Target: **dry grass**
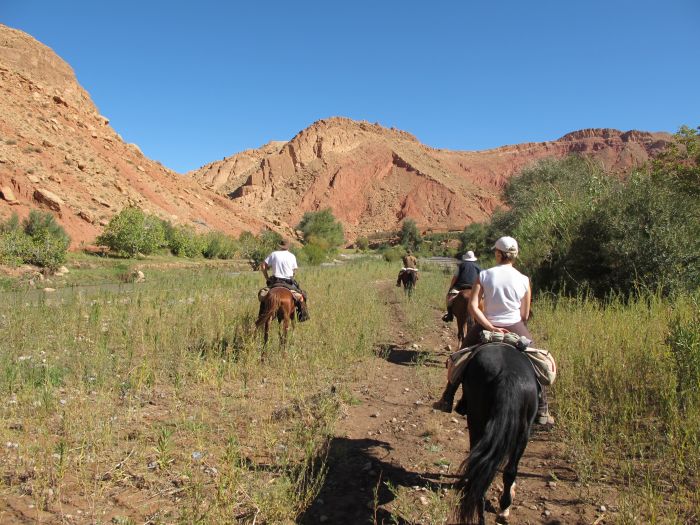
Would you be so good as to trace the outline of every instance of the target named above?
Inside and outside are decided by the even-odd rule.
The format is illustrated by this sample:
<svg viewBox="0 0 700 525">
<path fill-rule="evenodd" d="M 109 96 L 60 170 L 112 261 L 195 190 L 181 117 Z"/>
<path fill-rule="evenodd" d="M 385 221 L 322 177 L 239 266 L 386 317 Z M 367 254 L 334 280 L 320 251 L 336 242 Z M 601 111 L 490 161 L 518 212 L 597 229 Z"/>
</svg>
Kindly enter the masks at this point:
<svg viewBox="0 0 700 525">
<path fill-rule="evenodd" d="M 352 379 L 353 366 L 370 353 L 386 315 L 373 287 L 359 288 L 357 281 L 386 276 L 387 265 L 358 263 L 338 268 L 306 272 L 301 278 L 311 297 L 312 321 L 298 326 L 284 356 L 273 335 L 264 366 L 260 362 L 261 343 L 251 331 L 257 308 L 255 296 L 261 277 L 206 270 L 172 273 L 177 279 L 169 284 L 164 277 L 142 285 L 106 290 L 76 290 L 53 296 L 11 295 L 0 310 L 0 327 L 5 335 L 0 364 L 0 390 L 4 401 L 0 410 L 0 439 L 7 449 L 0 462 L 3 478 L 3 498 L 30 501 L 35 517 L 80 513 L 81 521 L 144 520 L 190 523 L 252 522 L 261 523 L 289 523 L 310 504 L 324 476 L 325 447 L 340 409 L 345 382 Z"/>
</svg>

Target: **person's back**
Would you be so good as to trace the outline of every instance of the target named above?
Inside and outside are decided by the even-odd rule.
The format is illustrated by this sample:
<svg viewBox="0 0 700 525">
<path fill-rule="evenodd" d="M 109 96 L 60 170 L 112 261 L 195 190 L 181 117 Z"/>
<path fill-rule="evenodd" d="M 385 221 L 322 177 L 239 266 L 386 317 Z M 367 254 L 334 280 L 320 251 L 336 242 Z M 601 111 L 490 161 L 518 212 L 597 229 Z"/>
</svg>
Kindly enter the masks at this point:
<svg viewBox="0 0 700 525">
<path fill-rule="evenodd" d="M 480 272 L 479 278 L 483 292 L 484 312 L 485 317 L 495 326 L 503 327 L 513 325 L 521 321 L 521 302 L 525 298 L 529 288 L 529 279 L 511 265 L 499 265 Z"/>
<path fill-rule="evenodd" d="M 458 289 L 462 289 L 466 287 L 471 287 L 479 276 L 481 269 L 475 262 L 468 260 L 464 260 L 459 265 L 455 282 L 453 286 Z"/>
<path fill-rule="evenodd" d="M 402 260 L 404 268 L 418 269 L 417 268 L 417 257 L 413 256 L 410 252 L 403 256 Z"/>
<path fill-rule="evenodd" d="M 294 276 L 294 271 L 298 268 L 296 258 L 294 254 L 287 250 L 277 250 L 270 253 L 270 255 L 265 259 L 265 263 L 270 269 L 274 277 L 282 279 L 292 279 Z"/>
</svg>

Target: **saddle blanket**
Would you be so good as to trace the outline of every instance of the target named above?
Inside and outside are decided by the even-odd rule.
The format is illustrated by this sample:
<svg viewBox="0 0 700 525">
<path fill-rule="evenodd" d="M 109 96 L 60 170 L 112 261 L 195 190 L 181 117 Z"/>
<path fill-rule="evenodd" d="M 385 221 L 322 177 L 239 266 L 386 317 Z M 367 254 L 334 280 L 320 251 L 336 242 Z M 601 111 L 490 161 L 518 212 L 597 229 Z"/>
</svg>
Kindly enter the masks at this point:
<svg viewBox="0 0 700 525">
<path fill-rule="evenodd" d="M 401 269 L 401 272 L 418 272 L 419 270 L 415 268 L 407 268 L 405 267 Z"/>
<path fill-rule="evenodd" d="M 543 349 L 531 348 L 520 348 L 510 341 L 502 341 L 523 352 L 530 361 L 533 367 L 536 376 L 541 385 L 548 386 L 554 383 L 556 378 L 557 370 L 556 364 L 553 357 L 549 351 Z M 455 384 L 461 381 L 465 370 L 468 363 L 479 351 L 483 350 L 488 351 L 489 342 L 464 348 L 451 354 L 448 358 L 446 363 L 448 380 L 451 384 Z M 484 333 L 492 334 L 493 332 L 485 332 Z"/>
<path fill-rule="evenodd" d="M 297 302 L 301 301 L 303 298 L 302 294 L 296 291 L 291 289 L 287 286 L 282 285 L 280 286 L 273 286 L 272 288 L 286 288 L 291 292 L 294 299 Z M 269 292 L 271 288 L 265 287 L 260 289 L 258 293 L 258 299 L 261 303 L 265 297 Z"/>
</svg>

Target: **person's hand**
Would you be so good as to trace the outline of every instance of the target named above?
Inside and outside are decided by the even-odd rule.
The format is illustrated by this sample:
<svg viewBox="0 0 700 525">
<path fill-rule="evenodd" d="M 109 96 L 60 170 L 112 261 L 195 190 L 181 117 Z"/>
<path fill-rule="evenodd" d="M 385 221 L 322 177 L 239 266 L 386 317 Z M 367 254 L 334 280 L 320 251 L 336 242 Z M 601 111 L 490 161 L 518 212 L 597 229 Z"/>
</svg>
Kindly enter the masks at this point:
<svg viewBox="0 0 700 525">
<path fill-rule="evenodd" d="M 505 333 L 503 334 L 510 332 L 506 329 L 501 327 L 497 327 L 493 326 L 491 331 L 494 332 L 503 333 Z"/>
</svg>

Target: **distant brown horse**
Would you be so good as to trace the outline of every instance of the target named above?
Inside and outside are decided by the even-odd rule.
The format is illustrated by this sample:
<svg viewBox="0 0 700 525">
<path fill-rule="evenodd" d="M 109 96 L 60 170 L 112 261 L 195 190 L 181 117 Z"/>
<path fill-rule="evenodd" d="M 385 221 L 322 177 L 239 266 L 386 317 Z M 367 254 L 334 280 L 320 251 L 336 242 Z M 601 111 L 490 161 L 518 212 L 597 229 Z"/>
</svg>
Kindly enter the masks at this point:
<svg viewBox="0 0 700 525">
<path fill-rule="evenodd" d="M 264 325 L 264 343 L 267 344 L 269 335 L 269 329 L 272 318 L 276 316 L 279 323 L 281 323 L 280 336 L 281 346 L 286 346 L 288 332 L 290 325 L 290 321 L 294 321 L 295 309 L 295 302 L 292 293 L 289 289 L 282 287 L 272 287 L 263 298 L 261 312 L 255 324 L 257 329 Z"/>
<path fill-rule="evenodd" d="M 410 297 L 412 294 L 417 282 L 418 278 L 418 271 L 414 269 L 403 269 L 399 275 L 399 279 L 404 288 L 404 292 Z"/>
<path fill-rule="evenodd" d="M 472 291 L 471 289 L 460 290 L 451 303 L 450 308 L 457 322 L 457 335 L 459 348 L 461 348 L 464 339 L 469 329 L 475 323 L 470 314 L 468 307 Z"/>
</svg>

